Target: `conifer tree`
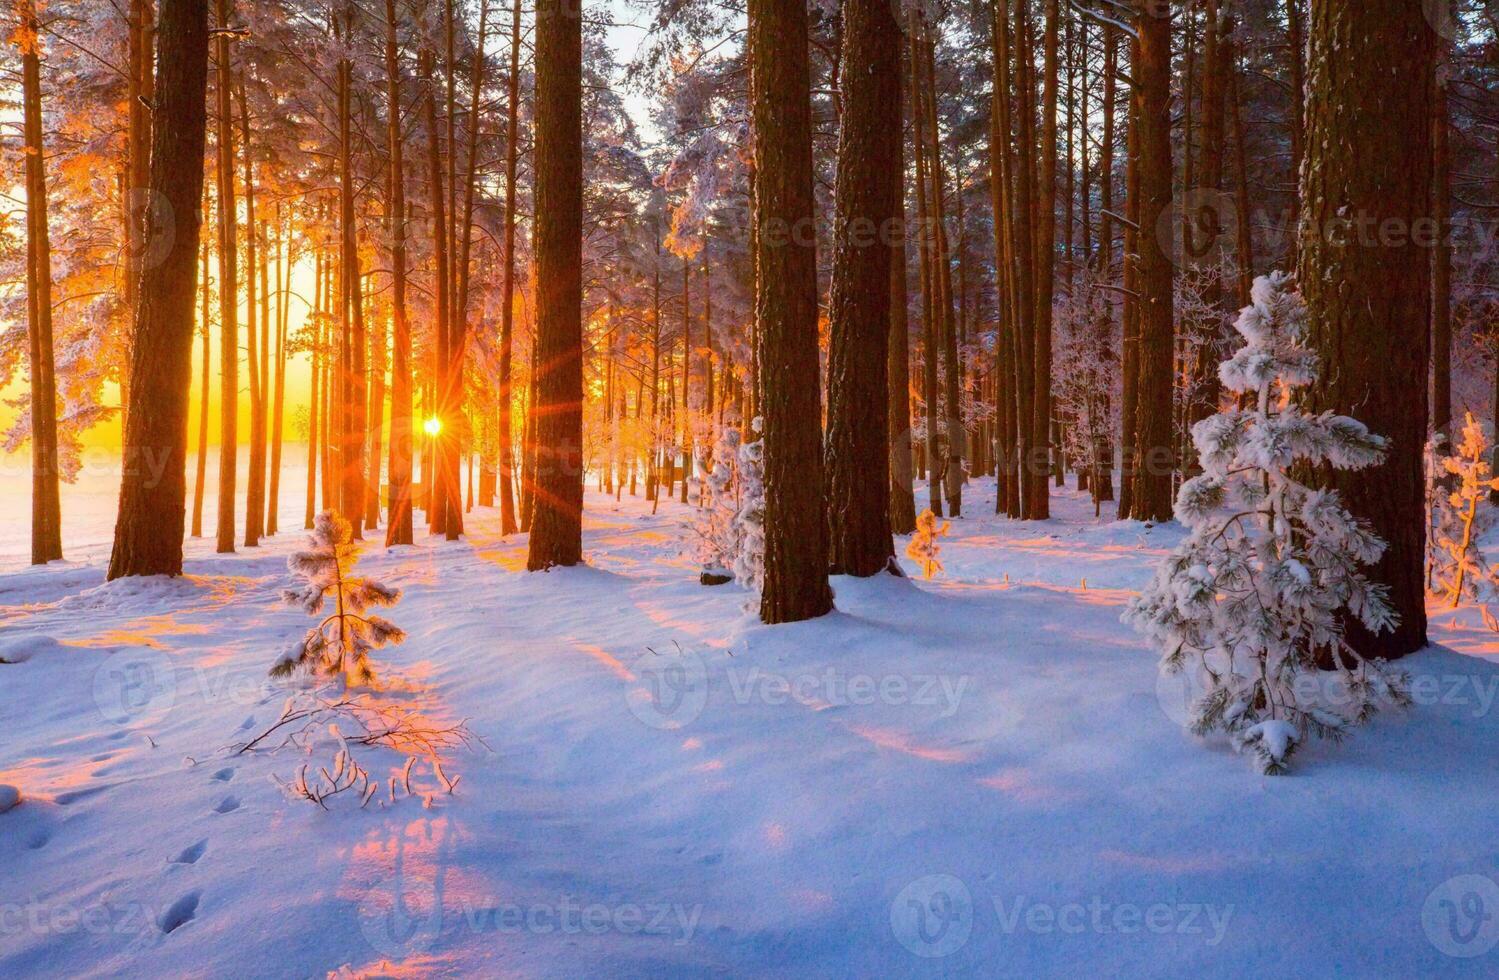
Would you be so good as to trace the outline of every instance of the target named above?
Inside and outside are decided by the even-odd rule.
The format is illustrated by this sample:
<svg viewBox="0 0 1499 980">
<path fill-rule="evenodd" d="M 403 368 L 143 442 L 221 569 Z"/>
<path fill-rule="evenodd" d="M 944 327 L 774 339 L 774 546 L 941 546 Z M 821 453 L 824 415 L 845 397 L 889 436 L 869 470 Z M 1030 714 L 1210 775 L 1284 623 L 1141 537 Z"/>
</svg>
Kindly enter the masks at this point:
<svg viewBox="0 0 1499 980">
<path fill-rule="evenodd" d="M 1194 733 L 1223 732 L 1267 774 L 1284 773 L 1293 750 L 1309 735 L 1339 737 L 1383 703 L 1407 703 L 1404 677 L 1377 660 L 1365 658 L 1344 638 L 1344 617 L 1352 617 L 1375 634 L 1392 629 L 1397 620 L 1385 586 L 1370 581 L 1363 569 L 1378 561 L 1386 546 L 1367 524 L 1347 511 L 1337 490 L 1306 485 L 1297 477 L 1322 465 L 1345 473 L 1370 468 L 1385 458 L 1387 441 L 1348 416 L 1303 411 L 1293 400 L 1296 391 L 1316 381 L 1320 361 L 1307 344 L 1306 307 L 1283 275 L 1259 278 L 1235 327 L 1247 343 L 1219 369 L 1223 385 L 1251 402 L 1204 419 L 1192 429 L 1203 472 L 1181 486 L 1174 513 L 1191 533 L 1158 568 L 1151 584 L 1130 603 L 1123 617 L 1159 646 L 1165 673 L 1189 672 L 1201 692 L 1190 721 Z"/>
</svg>

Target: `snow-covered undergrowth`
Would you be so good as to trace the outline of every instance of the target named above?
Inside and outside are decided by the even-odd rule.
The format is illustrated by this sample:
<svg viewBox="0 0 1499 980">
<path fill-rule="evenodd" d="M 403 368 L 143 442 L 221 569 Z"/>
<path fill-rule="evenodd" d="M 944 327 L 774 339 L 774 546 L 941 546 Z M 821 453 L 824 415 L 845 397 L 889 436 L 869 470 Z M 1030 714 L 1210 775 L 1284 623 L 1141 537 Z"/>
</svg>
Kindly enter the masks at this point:
<svg viewBox="0 0 1499 980">
<path fill-rule="evenodd" d="M 494 512 L 475 511 L 467 542 L 427 541 L 392 552 L 370 542 L 358 568 L 404 593 L 398 612 L 409 639 L 381 655 L 377 696 L 449 726 L 465 720 L 483 743 L 445 756 L 453 793 L 423 769 L 410 800 L 323 809 L 288 800 L 269 777 L 288 774 L 294 755 L 231 752 L 276 721 L 289 692 L 265 667 L 308 623 L 280 602 L 288 552 L 304 543 L 293 480 L 281 534 L 265 547 L 221 557 L 193 541 L 183 580 L 103 583 L 103 554 L 75 548 L 75 563 L 0 573 L 0 650 L 22 662 L 0 666 L 0 779 L 24 798 L 0 819 L 0 976 L 317 976 L 329 974 L 508 976 L 1493 975 L 1499 924 L 1469 915 L 1499 872 L 1494 816 L 1499 643 L 1472 609 L 1433 613 L 1438 647 L 1408 660 L 1414 708 L 1380 716 L 1344 746 L 1304 745 L 1292 775 L 1271 780 L 1246 771 L 1225 743 L 1184 734 L 1182 691 L 1158 681 L 1155 655 L 1118 620 L 1125 602 L 1182 536 L 1180 527 L 1094 522 L 1086 498 L 1063 491 L 1049 523 L 995 519 L 991 488 L 976 481 L 942 546 L 942 578 L 835 580 L 838 613 L 814 622 L 766 629 L 745 613 L 740 586 L 701 587 L 685 508 L 588 496 L 586 568 L 524 574 L 524 537 L 501 541 Z M 360 756 L 387 786 L 398 759 Z"/>
</svg>

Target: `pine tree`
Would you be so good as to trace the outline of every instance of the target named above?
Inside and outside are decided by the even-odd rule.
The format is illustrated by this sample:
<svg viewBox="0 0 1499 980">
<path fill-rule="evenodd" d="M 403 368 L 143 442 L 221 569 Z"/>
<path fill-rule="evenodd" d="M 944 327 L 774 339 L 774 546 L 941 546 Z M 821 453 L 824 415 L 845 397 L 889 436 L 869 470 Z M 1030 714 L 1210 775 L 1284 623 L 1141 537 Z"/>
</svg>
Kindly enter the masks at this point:
<svg viewBox="0 0 1499 980">
<path fill-rule="evenodd" d="M 301 587 L 283 591 L 283 600 L 300 607 L 309 615 L 320 615 L 330 597 L 336 608 L 283 655 L 270 670 L 271 676 L 284 678 L 300 671 L 321 678 L 340 678 L 357 685 L 370 684 L 375 678 L 368 656 L 371 650 L 404 641 L 404 631 L 378 615 L 367 615 L 368 608 L 393 606 L 402 593 L 373 580 L 352 576 L 357 554 L 349 522 L 332 510 L 319 513 L 306 550 L 295 552 L 288 559 L 288 569 L 305 581 Z"/>
<path fill-rule="evenodd" d="M 1159 567 L 1149 587 L 1131 602 L 1123 617 L 1158 645 L 1166 673 L 1194 670 L 1203 690 L 1190 723 L 1195 733 L 1224 732 L 1241 751 L 1252 752 L 1265 774 L 1283 773 L 1293 750 L 1308 734 L 1339 737 L 1383 703 L 1407 703 L 1403 676 L 1360 654 L 1344 637 L 1344 616 L 1353 617 L 1374 634 L 1392 629 L 1397 620 L 1384 586 L 1370 581 L 1362 569 L 1378 561 L 1386 546 L 1368 526 L 1345 508 L 1337 490 L 1304 485 L 1297 476 L 1323 465 L 1345 473 L 1373 467 L 1385 457 L 1387 443 L 1355 419 L 1331 413 L 1307 414 L 1293 400 L 1296 391 L 1316 381 L 1319 357 L 1306 346 L 1306 310 L 1284 276 L 1260 277 L 1235 327 L 1247 343 L 1218 372 L 1224 387 L 1254 400 L 1250 407 L 1230 409 L 1199 422 L 1192 431 L 1203 472 L 1181 486 L 1174 513 L 1191 533 Z M 1319 664 L 1332 664 L 1332 674 L 1319 674 Z"/>
</svg>

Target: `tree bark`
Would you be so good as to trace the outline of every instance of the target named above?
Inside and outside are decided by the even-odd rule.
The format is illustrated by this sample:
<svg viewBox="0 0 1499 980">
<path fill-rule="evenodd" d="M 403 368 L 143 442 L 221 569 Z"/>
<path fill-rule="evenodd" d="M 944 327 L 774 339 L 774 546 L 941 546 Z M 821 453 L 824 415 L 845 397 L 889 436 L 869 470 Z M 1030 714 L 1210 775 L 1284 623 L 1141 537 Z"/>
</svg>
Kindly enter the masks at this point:
<svg viewBox="0 0 1499 980">
<path fill-rule="evenodd" d="M 238 330 L 236 210 L 234 184 L 234 148 L 233 144 L 231 39 L 228 33 L 232 0 L 217 0 L 217 19 L 220 32 L 215 39 L 217 102 L 217 167 L 219 294 L 221 330 L 220 368 L 220 441 L 216 549 L 221 554 L 235 551 L 235 515 L 238 432 Z"/>
<path fill-rule="evenodd" d="M 22 57 L 24 158 L 28 242 L 26 274 L 29 352 L 32 473 L 31 563 L 42 564 L 62 558 L 57 421 L 57 405 L 52 326 L 52 278 L 40 78 L 39 21 L 33 0 L 17 0 L 19 27 L 14 36 Z"/>
<path fill-rule="evenodd" d="M 128 413 L 125 436 L 125 459 L 145 460 L 147 452 L 165 456 L 158 471 L 140 465 L 125 468 L 108 577 L 181 573 L 186 486 L 185 472 L 198 248 L 204 166 L 208 32 L 207 0 L 160 0 L 159 19 L 161 44 L 150 174 L 151 199 L 165 202 L 174 221 L 170 229 L 152 229 L 152 234 L 171 234 L 159 260 L 143 269 L 139 306 L 136 311 L 131 376 L 139 410 Z"/>
<path fill-rule="evenodd" d="M 1452 250 L 1450 242 L 1451 200 L 1451 152 L 1450 148 L 1447 67 L 1445 60 L 1439 67 L 1434 83 L 1434 101 L 1432 119 L 1432 150 L 1433 168 L 1431 198 L 1438 237 L 1432 250 L 1431 296 L 1432 384 L 1430 429 L 1434 433 L 1452 436 L 1451 382 L 1452 378 Z"/>
<path fill-rule="evenodd" d="M 256 324 L 257 262 L 264 259 L 257 255 L 258 238 L 256 221 L 254 175 L 250 146 L 250 120 L 243 68 L 238 83 L 241 126 L 241 150 L 246 210 L 245 250 L 247 363 L 251 410 L 250 439 L 246 496 L 246 519 L 243 542 L 246 547 L 258 546 L 264 523 L 266 424 L 266 380 L 263 376 Z"/>
<path fill-rule="evenodd" d="M 532 571 L 579 564 L 582 559 L 581 528 L 583 493 L 582 448 L 582 137 L 581 120 L 582 74 L 581 20 L 575 8 L 562 0 L 538 0 L 536 29 L 535 242 L 537 306 L 536 417 L 536 488 L 527 566 Z"/>
<path fill-rule="evenodd" d="M 513 488 L 514 450 L 512 430 L 513 408 L 512 370 L 516 221 L 515 217 L 518 158 L 519 61 L 521 38 L 521 0 L 514 0 L 511 19 L 509 72 L 507 82 L 506 189 L 504 223 L 504 264 L 501 319 L 498 440 L 499 448 L 501 535 L 509 535 L 517 532 L 515 497 Z"/>
<path fill-rule="evenodd" d="M 750 0 L 748 48 L 752 76 L 750 101 L 755 164 L 755 203 L 756 321 L 760 343 L 760 409 L 763 420 L 765 500 L 765 572 L 759 615 L 768 624 L 799 621 L 826 614 L 834 607 L 827 579 L 827 540 L 821 449 L 817 295 L 807 14 L 803 0 Z"/>
<path fill-rule="evenodd" d="M 1301 173 L 1302 208 L 1298 278 L 1307 305 L 1309 337 L 1325 366 L 1308 399 L 1310 409 L 1350 414 L 1390 440 L 1388 460 L 1374 470 L 1331 476 L 1351 512 L 1369 522 L 1388 548 L 1371 573 L 1373 581 L 1384 583 L 1401 621 L 1395 632 L 1372 636 L 1351 621 L 1348 640 L 1363 654 L 1400 657 L 1425 645 L 1423 448 L 1429 411 L 1427 388 L 1431 259 L 1420 229 L 1430 226 L 1432 83 L 1435 35 L 1418 4 L 1373 4 L 1352 0 L 1312 0 L 1306 107 L 1306 154 Z"/>
<path fill-rule="evenodd" d="M 831 288 L 826 451 L 827 500 L 831 569 L 836 573 L 865 577 L 893 568 L 889 458 L 889 346 L 891 327 L 892 230 L 899 212 L 901 128 L 888 123 L 889 107 L 900 104 L 900 28 L 889 4 L 881 0 L 846 0 L 843 7 L 842 82 L 834 231 L 835 248 Z"/>
<path fill-rule="evenodd" d="M 907 309 L 907 266 L 905 226 L 903 127 L 897 125 L 893 164 L 896 182 L 894 221 L 890 238 L 890 300 L 887 380 L 889 397 L 888 423 L 890 438 L 890 491 L 889 516 L 892 533 L 909 534 L 915 531 L 910 391 L 909 332 Z M 902 106 L 900 78 L 901 38 L 896 38 L 896 79 L 893 100 L 889 105 Z"/>
<path fill-rule="evenodd" d="M 1137 22 L 1139 58 L 1134 70 L 1139 118 L 1139 232 L 1136 238 L 1139 256 L 1138 299 L 1139 332 L 1137 398 L 1137 461 L 1133 515 L 1144 521 L 1164 521 L 1172 518 L 1173 317 L 1172 262 L 1159 233 L 1163 214 L 1169 214 L 1172 195 L 1171 114 L 1170 72 L 1171 58 L 1169 6 L 1146 5 Z"/>
<path fill-rule="evenodd" d="M 387 139 L 389 159 L 389 196 L 387 214 L 392 272 L 391 308 L 393 339 L 391 383 L 391 430 L 388 459 L 389 496 L 386 546 L 413 544 L 412 491 L 413 410 L 412 397 L 411 331 L 406 308 L 406 222 L 404 146 L 400 108 L 401 93 L 396 4 L 395 0 L 385 0 L 386 27 L 385 56 L 387 79 Z"/>
</svg>

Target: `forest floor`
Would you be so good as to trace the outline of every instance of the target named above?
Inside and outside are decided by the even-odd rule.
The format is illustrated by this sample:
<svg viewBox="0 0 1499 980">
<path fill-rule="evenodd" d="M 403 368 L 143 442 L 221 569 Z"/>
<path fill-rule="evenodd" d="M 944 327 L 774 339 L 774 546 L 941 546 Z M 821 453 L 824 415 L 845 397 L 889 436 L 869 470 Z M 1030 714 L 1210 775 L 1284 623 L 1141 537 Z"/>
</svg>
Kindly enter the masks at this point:
<svg viewBox="0 0 1499 980">
<path fill-rule="evenodd" d="M 1418 705 L 1377 719 L 1342 745 L 1309 744 L 1287 777 L 1261 778 L 1219 739 L 1199 740 L 1180 729 L 1181 690 L 1158 682 L 1155 657 L 1118 616 L 1181 529 L 1096 521 L 1080 495 L 1060 490 L 1051 522 L 1010 522 L 994 517 L 992 488 L 969 487 L 935 580 L 835 579 L 838 612 L 817 621 L 768 629 L 745 612 L 743 590 L 698 585 L 685 506 L 588 495 L 584 568 L 525 574 L 525 537 L 499 538 L 494 511 L 470 513 L 468 540 L 365 550 L 359 570 L 406 591 L 389 616 L 410 633 L 404 645 L 376 653 L 385 699 L 447 724 L 464 719 L 489 747 L 449 753 L 443 769 L 461 780 L 451 795 L 419 764 L 413 797 L 330 800 L 329 811 L 287 798 L 272 779 L 331 762 L 329 746 L 235 755 L 230 748 L 272 725 L 289 694 L 265 670 L 310 621 L 278 600 L 299 529 L 226 557 L 195 539 L 182 579 L 103 582 L 110 519 L 71 537 L 70 561 L 27 571 L 14 542 L 0 543 L 0 658 L 0 729 L 0 783 L 19 786 L 25 801 L 0 817 L 0 976 L 722 976 L 759 975 L 1492 976 L 1499 967 L 1499 822 L 1499 642 L 1469 609 L 1434 618 L 1435 647 L 1410 659 Z M 401 764 L 394 752 L 368 749 L 360 758 L 383 784 Z"/>
</svg>

